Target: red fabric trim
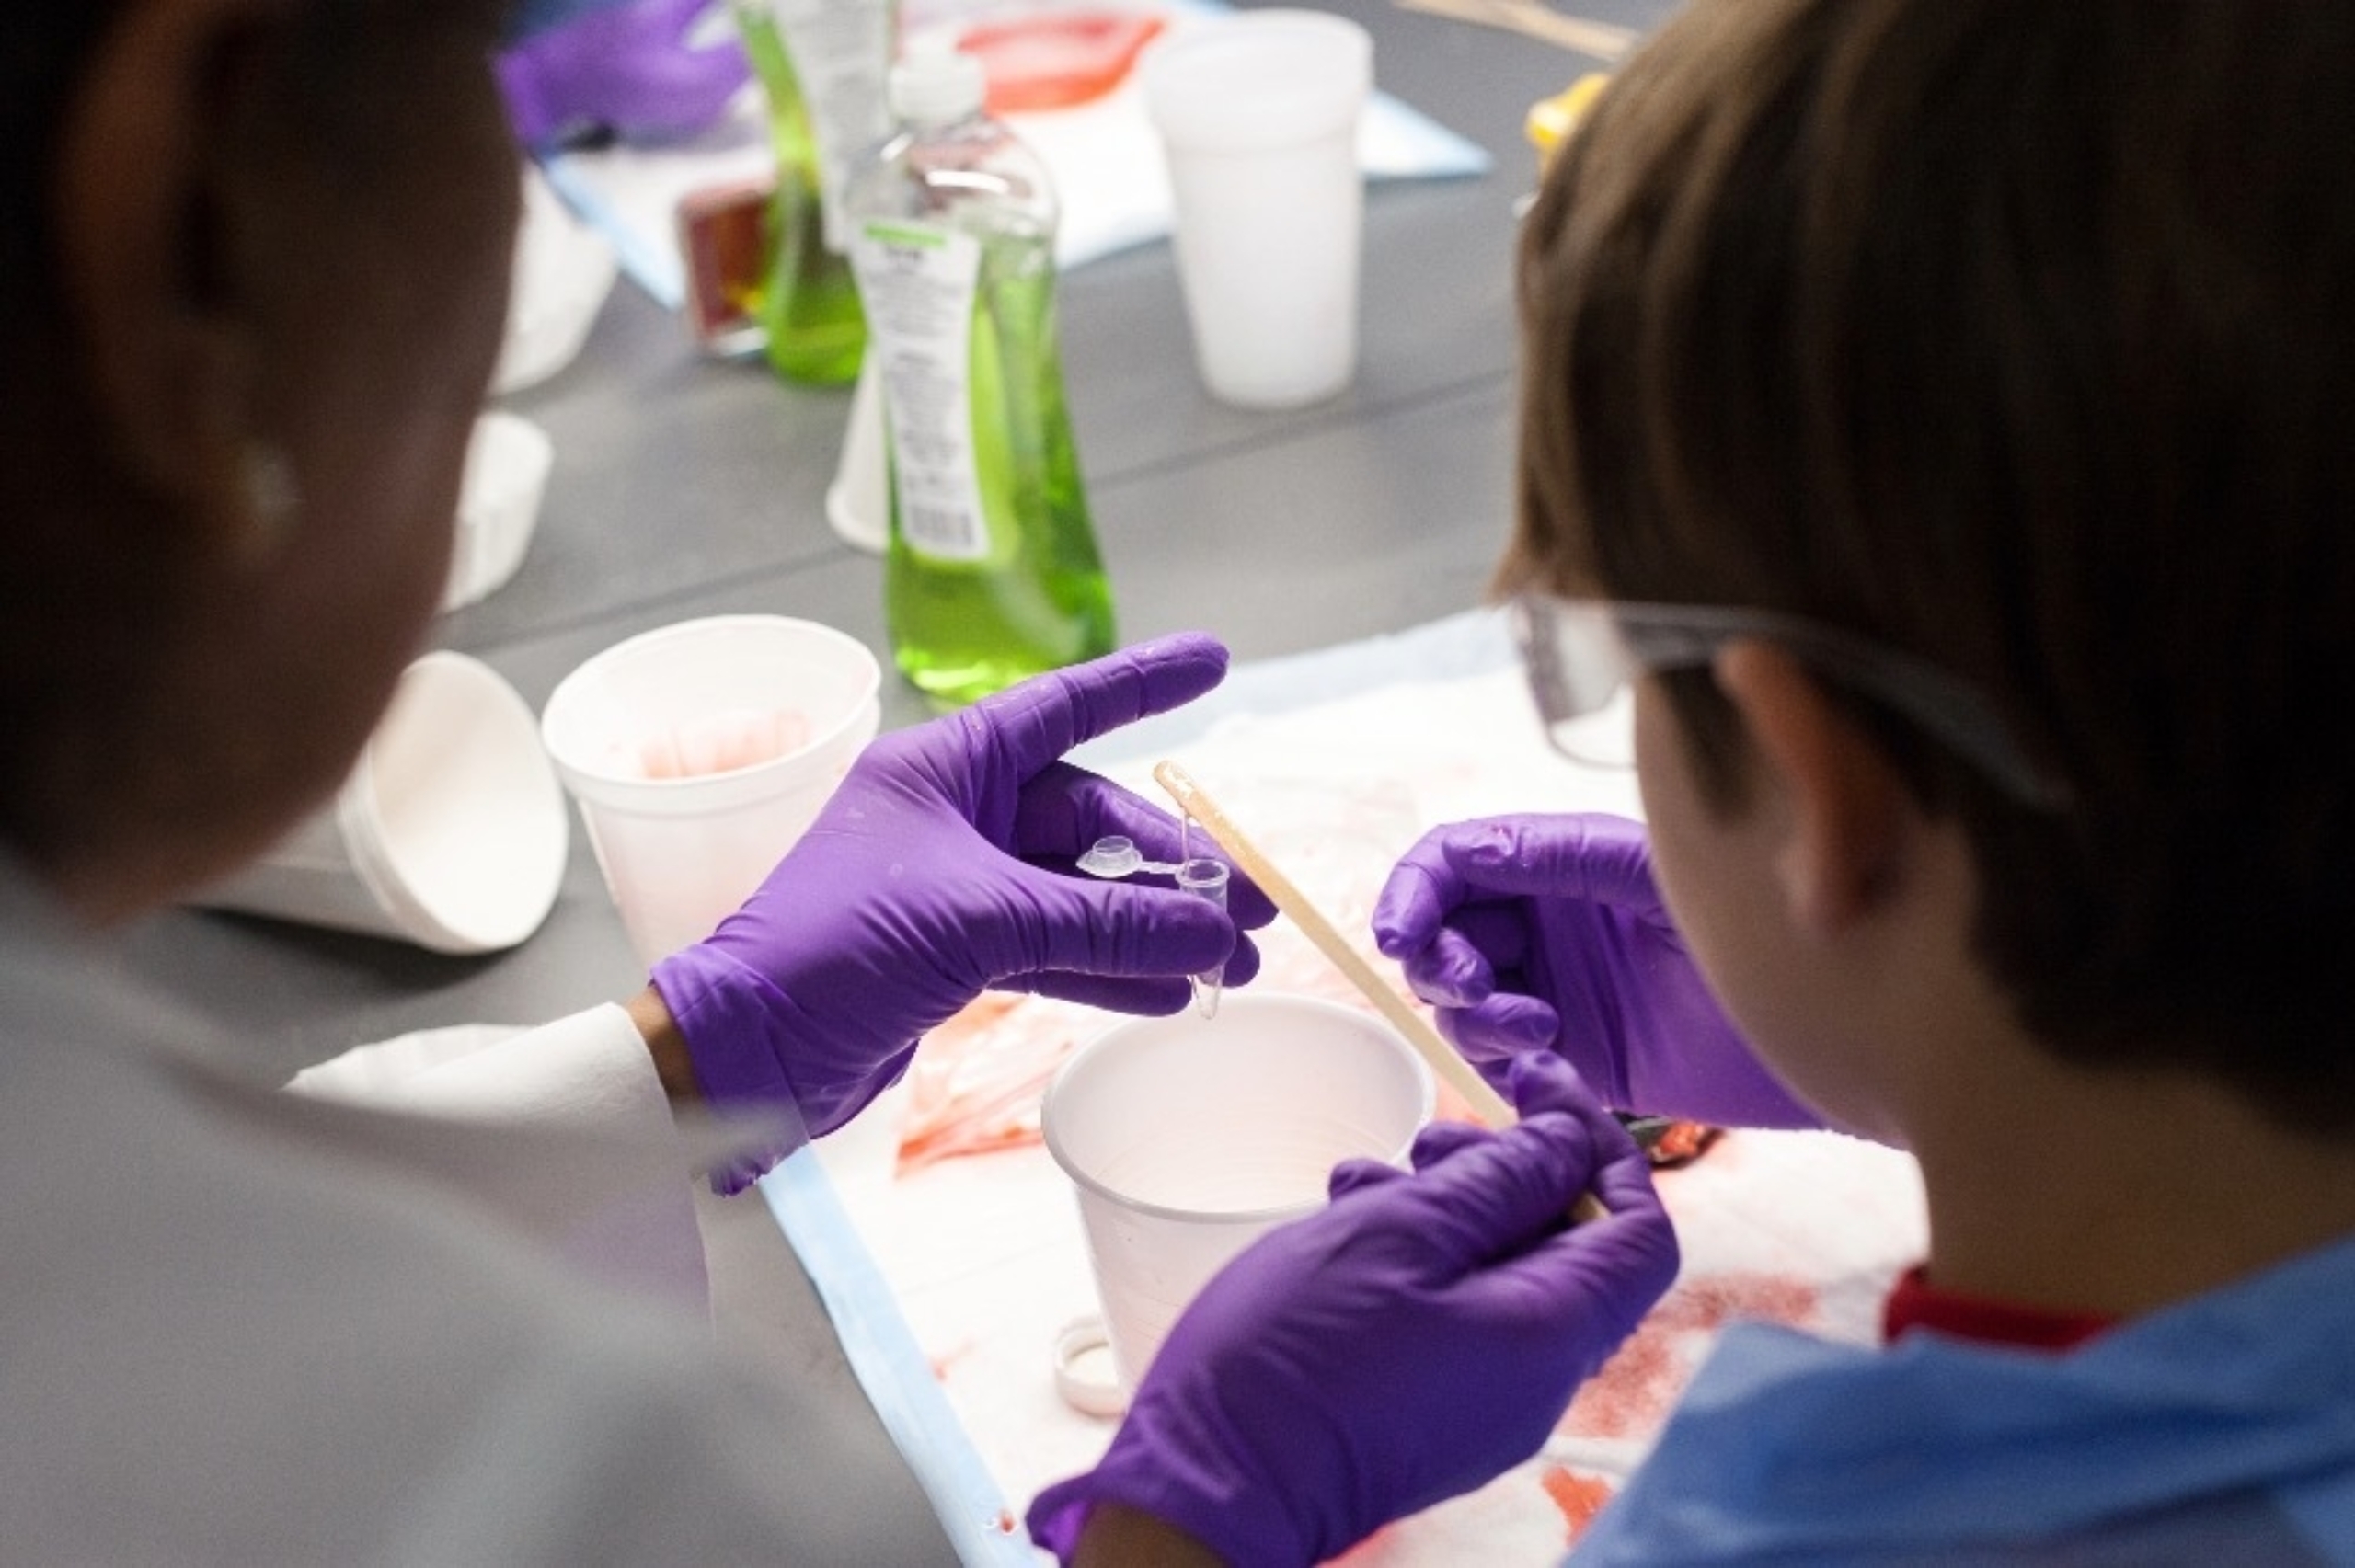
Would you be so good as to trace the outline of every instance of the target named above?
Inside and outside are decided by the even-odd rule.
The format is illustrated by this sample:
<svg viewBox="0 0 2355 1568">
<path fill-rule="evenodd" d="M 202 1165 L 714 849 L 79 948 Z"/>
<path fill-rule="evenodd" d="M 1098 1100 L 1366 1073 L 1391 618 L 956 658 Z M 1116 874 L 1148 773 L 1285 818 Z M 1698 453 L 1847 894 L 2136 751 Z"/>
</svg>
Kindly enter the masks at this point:
<svg viewBox="0 0 2355 1568">
<path fill-rule="evenodd" d="M 1892 1342 L 1909 1330 L 1923 1329 L 1973 1342 L 2057 1351 L 2074 1347 L 2114 1325 L 2118 1320 L 2109 1315 L 2059 1311 L 1940 1289 L 1927 1283 L 1925 1265 L 1918 1265 L 1901 1274 L 1883 1303 L 1883 1340 Z"/>
</svg>

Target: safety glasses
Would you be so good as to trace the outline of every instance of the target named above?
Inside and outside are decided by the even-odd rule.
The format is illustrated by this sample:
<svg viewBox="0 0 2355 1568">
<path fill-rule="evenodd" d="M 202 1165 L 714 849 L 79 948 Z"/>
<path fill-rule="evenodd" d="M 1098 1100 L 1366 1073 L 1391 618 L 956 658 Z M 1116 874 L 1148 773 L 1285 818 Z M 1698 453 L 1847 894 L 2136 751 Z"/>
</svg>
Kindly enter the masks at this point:
<svg viewBox="0 0 2355 1568">
<path fill-rule="evenodd" d="M 1511 623 L 1534 697 L 1553 748 L 1575 761 L 1605 768 L 1632 766 L 1632 726 L 1614 704 L 1637 673 L 1707 668 L 1724 646 L 1743 638 L 1769 641 L 1811 670 L 1901 715 L 2026 806 L 2051 810 L 2067 803 L 2067 788 L 2029 759 L 1982 692 L 1923 659 L 1835 629 L 1775 612 L 1735 607 L 1637 603 L 1529 594 L 1510 602 Z"/>
</svg>

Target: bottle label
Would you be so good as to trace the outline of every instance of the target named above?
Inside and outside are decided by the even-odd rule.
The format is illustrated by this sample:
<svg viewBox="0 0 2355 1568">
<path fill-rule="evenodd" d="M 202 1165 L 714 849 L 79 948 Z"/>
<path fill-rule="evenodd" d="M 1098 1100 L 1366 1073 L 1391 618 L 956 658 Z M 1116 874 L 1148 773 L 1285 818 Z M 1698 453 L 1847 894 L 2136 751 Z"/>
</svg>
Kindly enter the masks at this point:
<svg viewBox="0 0 2355 1568">
<path fill-rule="evenodd" d="M 971 235 L 912 221 L 867 222 L 854 242 L 853 262 L 870 331 L 869 353 L 878 355 L 890 437 L 896 518 L 902 540 L 917 554 L 945 561 L 979 562 L 991 556 L 991 543 L 972 440 L 971 340 L 982 246 Z"/>
<path fill-rule="evenodd" d="M 883 80 L 890 54 L 890 6 L 882 0 L 770 0 L 771 9 L 808 112 L 821 166 L 821 190 L 826 246 L 839 255 L 848 252 L 852 227 L 842 204 L 852 163 L 892 131 Z"/>
</svg>

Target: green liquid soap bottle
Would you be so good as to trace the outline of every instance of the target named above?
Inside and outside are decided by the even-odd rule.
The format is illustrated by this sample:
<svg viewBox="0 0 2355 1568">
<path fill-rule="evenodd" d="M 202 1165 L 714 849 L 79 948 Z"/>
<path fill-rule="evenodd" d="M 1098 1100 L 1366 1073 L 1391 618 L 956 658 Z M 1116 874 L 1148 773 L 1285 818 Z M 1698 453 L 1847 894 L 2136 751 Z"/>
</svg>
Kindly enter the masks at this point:
<svg viewBox="0 0 2355 1568">
<path fill-rule="evenodd" d="M 1113 604 L 1090 521 L 1064 401 L 1056 325 L 1053 246 L 1058 210 L 1044 166 L 1007 129 L 983 114 L 984 77 L 977 59 L 937 45 L 914 49 L 890 74 L 890 106 L 902 129 L 851 177 L 845 200 L 855 226 L 853 256 L 878 358 L 890 453 L 890 529 L 885 565 L 886 619 L 899 670 L 938 707 L 960 705 L 1036 673 L 1103 655 L 1115 646 Z"/>
<path fill-rule="evenodd" d="M 882 82 L 891 48 L 892 15 L 889 0 L 734 0 L 734 13 L 751 63 L 766 93 L 776 161 L 776 188 L 769 216 L 770 259 L 759 309 L 770 364 L 785 380 L 819 384 L 843 384 L 856 376 L 867 342 L 867 327 L 847 254 L 849 238 L 841 206 L 842 181 L 850 163 L 890 131 Z"/>
</svg>

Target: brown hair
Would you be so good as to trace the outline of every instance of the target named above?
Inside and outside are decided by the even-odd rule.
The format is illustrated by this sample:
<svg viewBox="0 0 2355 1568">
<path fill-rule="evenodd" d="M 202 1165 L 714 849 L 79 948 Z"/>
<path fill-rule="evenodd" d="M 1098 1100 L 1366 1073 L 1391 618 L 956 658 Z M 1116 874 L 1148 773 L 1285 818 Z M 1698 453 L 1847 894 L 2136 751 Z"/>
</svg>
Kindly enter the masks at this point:
<svg viewBox="0 0 2355 1568">
<path fill-rule="evenodd" d="M 1519 527 L 1499 585 L 1776 608 L 1912 651 L 1985 691 L 2031 754 L 2067 783 L 2070 805 L 2043 812 L 2013 802 L 1893 716 L 1843 692 L 1931 809 L 1954 814 L 1971 839 L 1982 891 L 1976 951 L 2048 1048 L 2078 1063 L 2181 1066 L 2227 1081 L 2284 1124 L 2341 1137 L 2355 1125 L 2355 744 L 2337 714 L 2355 682 L 2355 8 L 2335 0 L 2219 5 L 2197 0 L 1700 0 L 1618 75 L 1553 171 L 1526 231 L 1521 294 L 1527 335 Z M 1729 709 L 1703 673 L 1669 687 L 1700 769 L 1722 804 L 1740 798 L 1741 742 Z"/>
</svg>

